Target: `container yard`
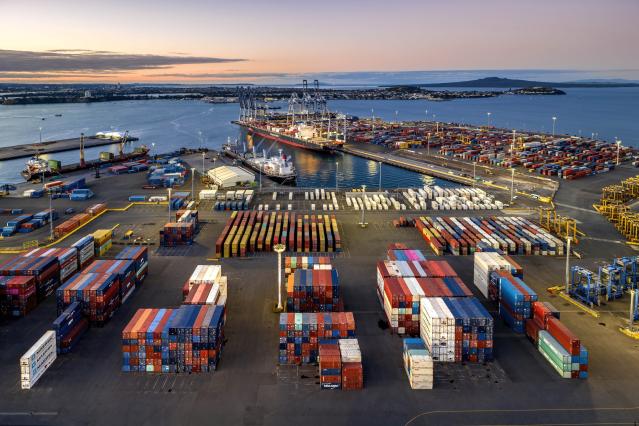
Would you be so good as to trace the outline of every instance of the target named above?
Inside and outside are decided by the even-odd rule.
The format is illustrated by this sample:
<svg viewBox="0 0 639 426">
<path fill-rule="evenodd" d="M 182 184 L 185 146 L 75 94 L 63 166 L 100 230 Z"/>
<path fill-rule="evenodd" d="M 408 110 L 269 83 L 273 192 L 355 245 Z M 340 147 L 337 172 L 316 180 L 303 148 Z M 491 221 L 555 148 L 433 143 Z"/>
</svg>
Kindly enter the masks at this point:
<svg viewBox="0 0 639 426">
<path fill-rule="evenodd" d="M 629 147 L 619 147 L 614 143 L 608 143 L 591 138 L 565 135 L 554 135 L 510 130 L 484 126 L 480 127 L 451 123 L 429 122 L 414 122 L 390 123 L 379 120 L 362 119 L 349 122 L 347 142 L 357 145 L 364 144 L 378 145 L 393 150 L 426 150 L 428 154 L 432 153 L 469 162 L 504 168 L 520 168 L 545 176 L 552 176 L 567 180 L 572 180 L 613 170 L 619 161 L 629 161 L 635 151 Z"/>
<path fill-rule="evenodd" d="M 109 174 L 87 183 L 96 195 L 88 200 L 55 199 L 52 208 L 59 214 L 54 226 L 82 213 L 91 217 L 51 245 L 20 247 L 29 234 L 17 232 L 1 241 L 0 268 L 0 366 L 0 423 L 103 423 L 143 416 L 153 422 L 208 421 L 212 411 L 221 423 L 321 423 L 328 412 L 351 413 L 334 419 L 335 424 L 474 424 L 589 422 L 594 413 L 574 410 L 578 406 L 617 407 L 634 406 L 631 395 L 639 376 L 629 365 L 639 362 L 634 340 L 618 331 L 627 325 L 633 263 L 615 260 L 634 257 L 632 246 L 616 242 L 621 236 L 607 218 L 590 210 L 602 192 L 592 186 L 606 186 L 635 174 L 626 163 L 610 173 L 570 182 L 554 199 L 559 213 L 576 218 L 584 232 L 569 262 L 599 276 L 599 266 L 613 265 L 628 272 L 618 281 L 601 279 L 605 290 L 597 319 L 547 288 L 564 284 L 567 246 L 564 239 L 537 224 L 538 212 L 524 204 L 478 212 L 421 208 L 421 202 L 437 201 L 435 197 L 467 199 L 463 192 L 424 196 L 425 187 L 387 192 L 412 211 L 410 198 L 419 205 L 419 214 L 372 208 L 375 193 L 367 193 L 372 209 L 365 209 L 367 227 L 360 226 L 362 211 L 347 205 L 363 192 L 308 188 L 255 190 L 245 211 L 246 193 L 227 201 L 227 192 L 247 189 L 214 190 L 198 181 L 191 187 L 189 166 L 183 189 L 149 188 L 145 173 Z M 23 209 L 7 217 L 5 222 L 24 214 L 45 217 L 49 198 L 0 198 L 0 209 Z M 282 257 L 282 301 L 286 312 L 272 312 L 278 300 L 276 243 L 287 245 Z M 628 420 L 628 410 L 595 411 L 598 421 L 612 423 Z M 166 223 L 200 229 L 190 234 L 170 231 L 163 245 Z M 226 209 L 226 202 L 242 201 L 242 209 Z M 621 298 L 609 297 L 625 284 L 630 283 Z M 470 203 L 482 193 L 466 190 Z M 146 201 L 132 204 L 131 195 L 144 196 Z M 31 234 L 49 234 L 48 224 Z M 151 197 L 164 197 L 164 203 L 148 202 Z M 224 209 L 214 207 L 223 194 Z M 496 410 L 492 414 L 470 410 Z M 62 215 L 71 206 L 76 212 Z M 90 393 L 100 398 L 85 400 Z"/>
</svg>

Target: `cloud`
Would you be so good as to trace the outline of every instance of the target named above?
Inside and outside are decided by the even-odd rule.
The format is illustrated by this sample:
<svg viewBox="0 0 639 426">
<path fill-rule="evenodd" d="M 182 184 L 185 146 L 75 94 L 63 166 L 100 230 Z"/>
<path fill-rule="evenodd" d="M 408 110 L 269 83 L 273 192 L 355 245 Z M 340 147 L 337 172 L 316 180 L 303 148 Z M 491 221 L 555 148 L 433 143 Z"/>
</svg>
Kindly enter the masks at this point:
<svg viewBox="0 0 639 426">
<path fill-rule="evenodd" d="M 146 77 L 160 77 L 183 78 L 257 78 L 264 77 L 268 78 L 277 77 L 288 77 L 292 75 L 288 73 L 246 73 L 238 72 L 236 73 L 175 73 L 153 74 L 146 75 Z"/>
<path fill-rule="evenodd" d="M 75 49 L 71 50 L 60 50 L 40 52 L 30 51 L 0 50 L 0 72 L 49 72 L 101 72 L 130 71 L 168 68 L 175 65 L 188 64 L 204 64 L 237 62 L 246 61 L 246 59 L 209 57 L 203 56 L 186 56 L 133 54 Z"/>
<path fill-rule="evenodd" d="M 98 72 L 87 74 L 88 73 L 65 72 L 61 73 L 39 72 L 31 73 L 33 72 L 0 72 L 0 79 L 32 79 L 55 78 L 102 78 L 117 77 L 119 73 L 117 72 L 110 72 L 108 73 Z"/>
</svg>

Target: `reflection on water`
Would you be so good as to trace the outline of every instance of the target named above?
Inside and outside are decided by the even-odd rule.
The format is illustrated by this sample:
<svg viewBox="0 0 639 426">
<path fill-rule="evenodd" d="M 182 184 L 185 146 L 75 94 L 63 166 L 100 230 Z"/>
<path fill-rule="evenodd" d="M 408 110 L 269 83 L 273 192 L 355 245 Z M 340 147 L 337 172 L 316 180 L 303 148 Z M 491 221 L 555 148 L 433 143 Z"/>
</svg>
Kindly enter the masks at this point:
<svg viewBox="0 0 639 426">
<path fill-rule="evenodd" d="M 265 150 L 268 155 L 276 153 L 281 148 L 286 155 L 291 157 L 298 173 L 297 186 L 304 187 L 317 187 L 334 188 L 338 179 L 338 188 L 360 188 L 363 184 L 370 188 L 379 188 L 379 173 L 380 167 L 378 162 L 343 153 L 330 154 L 314 152 L 295 148 L 266 139 L 255 137 L 253 141 L 257 150 Z M 389 188 L 422 186 L 427 183 L 431 183 L 430 178 L 421 174 L 384 164 L 382 164 L 382 188 Z M 435 178 L 433 182 L 441 186 L 455 186 L 456 184 Z"/>
</svg>

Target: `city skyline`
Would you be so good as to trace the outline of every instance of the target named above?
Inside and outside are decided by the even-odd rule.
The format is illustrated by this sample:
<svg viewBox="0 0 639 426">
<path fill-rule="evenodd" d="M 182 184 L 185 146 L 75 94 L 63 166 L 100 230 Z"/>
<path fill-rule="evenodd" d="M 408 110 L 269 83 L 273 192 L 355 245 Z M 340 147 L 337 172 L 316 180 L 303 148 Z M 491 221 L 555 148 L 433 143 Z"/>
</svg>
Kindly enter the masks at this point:
<svg viewBox="0 0 639 426">
<path fill-rule="evenodd" d="M 74 0 L 51 2 L 33 0 L 3 4 L 3 22 L 0 31 L 0 82 L 178 82 L 182 83 L 283 81 L 300 76 L 323 74 L 339 80 L 341 74 L 356 73 L 433 72 L 491 70 L 507 70 L 517 75 L 526 70 L 563 73 L 566 80 L 583 78 L 618 78 L 639 79 L 639 60 L 634 53 L 633 42 L 639 38 L 639 31 L 632 20 L 639 14 L 639 3 L 628 0 L 607 2 L 567 0 L 559 2 L 543 1 L 512 2 L 499 0 L 480 3 L 462 0 L 447 3 L 402 1 L 390 5 L 376 0 L 364 3 L 328 1 L 312 6 L 286 1 L 264 3 L 247 0 L 226 3 L 191 0 L 177 4 L 167 1 L 110 2 L 106 5 Z"/>
</svg>

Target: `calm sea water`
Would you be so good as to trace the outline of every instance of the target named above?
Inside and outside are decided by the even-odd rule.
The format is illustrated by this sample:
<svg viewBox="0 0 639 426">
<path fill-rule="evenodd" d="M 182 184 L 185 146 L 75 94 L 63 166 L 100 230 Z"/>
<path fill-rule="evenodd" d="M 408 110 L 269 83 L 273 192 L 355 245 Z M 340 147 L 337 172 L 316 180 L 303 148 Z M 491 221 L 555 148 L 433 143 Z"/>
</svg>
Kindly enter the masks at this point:
<svg viewBox="0 0 639 426">
<path fill-rule="evenodd" d="M 111 130 L 128 131 L 149 147 L 155 142 L 154 152 L 165 152 L 181 147 L 219 147 L 230 137 L 234 139 L 240 136 L 239 129 L 229 122 L 239 114 L 237 104 L 213 105 L 195 101 L 157 100 L 85 104 L 0 106 L 0 147 L 38 141 L 41 126 L 43 140 L 52 140 L 79 136 L 80 131 L 89 134 Z M 553 115 L 557 117 L 557 132 L 588 135 L 598 133 L 600 138 L 611 140 L 618 136 L 628 145 L 639 146 L 639 123 L 636 119 L 639 108 L 639 88 L 621 88 L 617 89 L 566 89 L 567 96 L 502 96 L 497 98 L 460 100 L 442 102 L 424 101 L 334 101 L 329 104 L 330 109 L 360 116 L 370 116 L 372 108 L 376 117 L 394 121 L 396 114 L 400 120 L 425 119 L 427 110 L 429 119 L 477 124 L 486 124 L 487 112 L 491 112 L 491 124 L 501 127 L 545 131 L 551 131 Z M 379 168 L 375 162 L 347 155 L 325 156 L 281 146 L 285 152 L 292 156 L 298 170 L 300 185 L 333 187 L 335 183 L 336 160 L 339 164 L 339 187 L 353 187 L 365 184 L 371 188 L 377 187 L 379 180 Z M 411 186 L 423 184 L 424 179 L 422 175 L 383 165 L 381 182 L 384 187 Z M 0 182 L 21 182 L 19 173 L 27 159 L 0 162 Z M 78 162 L 77 151 L 49 154 L 64 163 Z M 87 149 L 87 158 L 96 158 L 101 150 L 118 150 L 115 146 Z M 257 146 L 273 153 L 280 147 L 270 141 Z"/>
</svg>

